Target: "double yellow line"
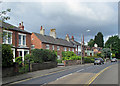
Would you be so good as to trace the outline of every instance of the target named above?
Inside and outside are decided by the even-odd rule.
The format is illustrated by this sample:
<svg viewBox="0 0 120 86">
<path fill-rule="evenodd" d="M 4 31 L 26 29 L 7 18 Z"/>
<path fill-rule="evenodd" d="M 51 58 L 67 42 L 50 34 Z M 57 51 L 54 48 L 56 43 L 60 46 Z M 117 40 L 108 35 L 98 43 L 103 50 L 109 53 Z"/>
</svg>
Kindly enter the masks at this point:
<svg viewBox="0 0 120 86">
<path fill-rule="evenodd" d="M 94 76 L 87 82 L 85 86 L 89 86 L 98 76 L 106 70 L 112 66 L 108 66 L 110 67 L 107 67 L 98 73 Z"/>
</svg>

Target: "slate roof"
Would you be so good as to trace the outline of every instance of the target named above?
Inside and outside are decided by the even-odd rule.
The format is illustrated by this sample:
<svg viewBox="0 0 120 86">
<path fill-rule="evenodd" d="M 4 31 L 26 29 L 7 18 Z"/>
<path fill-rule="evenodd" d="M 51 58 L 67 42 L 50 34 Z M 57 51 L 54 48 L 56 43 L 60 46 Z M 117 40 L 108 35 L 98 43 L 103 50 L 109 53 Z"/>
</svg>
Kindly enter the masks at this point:
<svg viewBox="0 0 120 86">
<path fill-rule="evenodd" d="M 73 42 L 71 38 L 70 41 L 73 45 L 77 45 L 80 46 L 82 45 L 78 42 L 74 40 Z"/>
<path fill-rule="evenodd" d="M 58 45 L 67 46 L 71 47 L 75 47 L 72 43 L 64 39 L 58 38 L 54 38 L 50 36 L 46 35 L 44 35 L 37 33 L 33 33 L 44 43 L 48 43 Z"/>
<path fill-rule="evenodd" d="M 19 31 L 20 32 L 29 33 L 32 34 L 30 32 L 23 30 L 17 27 L 12 25 L 5 22 L 1 22 L 0 20 L 0 27 L 3 28 L 10 30 Z"/>
</svg>

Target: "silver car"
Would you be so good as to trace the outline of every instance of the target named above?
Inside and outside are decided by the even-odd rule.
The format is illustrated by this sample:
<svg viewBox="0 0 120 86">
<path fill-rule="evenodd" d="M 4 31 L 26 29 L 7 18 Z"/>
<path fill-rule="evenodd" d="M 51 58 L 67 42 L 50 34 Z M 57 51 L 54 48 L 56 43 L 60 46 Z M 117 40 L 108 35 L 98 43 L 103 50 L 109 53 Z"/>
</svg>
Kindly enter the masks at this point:
<svg viewBox="0 0 120 86">
<path fill-rule="evenodd" d="M 116 58 L 112 58 L 111 61 L 112 62 L 117 62 L 117 59 Z"/>
</svg>

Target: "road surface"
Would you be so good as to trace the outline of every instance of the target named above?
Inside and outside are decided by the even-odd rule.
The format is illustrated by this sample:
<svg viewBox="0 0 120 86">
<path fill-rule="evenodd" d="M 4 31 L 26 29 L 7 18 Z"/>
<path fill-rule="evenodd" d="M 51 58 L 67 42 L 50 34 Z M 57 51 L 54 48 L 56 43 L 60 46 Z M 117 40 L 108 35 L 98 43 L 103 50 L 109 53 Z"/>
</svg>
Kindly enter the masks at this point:
<svg viewBox="0 0 120 86">
<path fill-rule="evenodd" d="M 110 63 L 112 62 L 107 62 L 107 63 L 100 65 L 92 65 L 94 64 L 88 65 L 82 65 L 73 67 L 73 68 L 60 71 L 55 72 L 53 73 L 47 74 L 44 76 L 36 77 L 38 78 L 29 79 L 17 82 L 11 83 L 11 84 L 16 86 L 17 85 L 19 84 L 19 86 L 27 85 L 28 86 L 34 86 L 36 83 L 38 86 L 42 85 L 51 84 L 51 85 L 56 84 L 83 84 L 87 85 L 92 84 L 118 84 L 118 62 Z"/>
</svg>

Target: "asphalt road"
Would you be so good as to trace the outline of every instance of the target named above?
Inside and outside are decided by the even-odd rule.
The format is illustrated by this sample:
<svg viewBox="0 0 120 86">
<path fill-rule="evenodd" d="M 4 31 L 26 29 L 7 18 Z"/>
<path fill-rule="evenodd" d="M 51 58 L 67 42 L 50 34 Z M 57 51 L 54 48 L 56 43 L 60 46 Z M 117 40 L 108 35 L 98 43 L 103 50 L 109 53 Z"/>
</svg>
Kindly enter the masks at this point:
<svg viewBox="0 0 120 86">
<path fill-rule="evenodd" d="M 109 62 L 106 63 L 101 65 L 95 65 L 91 64 L 91 65 L 76 66 L 70 69 L 66 70 L 53 73 L 43 76 L 32 79 L 25 80 L 21 82 L 11 84 L 14 85 L 15 85 L 15 86 L 19 84 L 19 86 L 27 85 L 28 86 L 32 86 L 30 85 L 34 86 L 36 84 L 40 86 L 40 85 L 53 84 L 51 85 L 56 84 L 118 84 L 118 62 L 113 63 Z"/>
</svg>

